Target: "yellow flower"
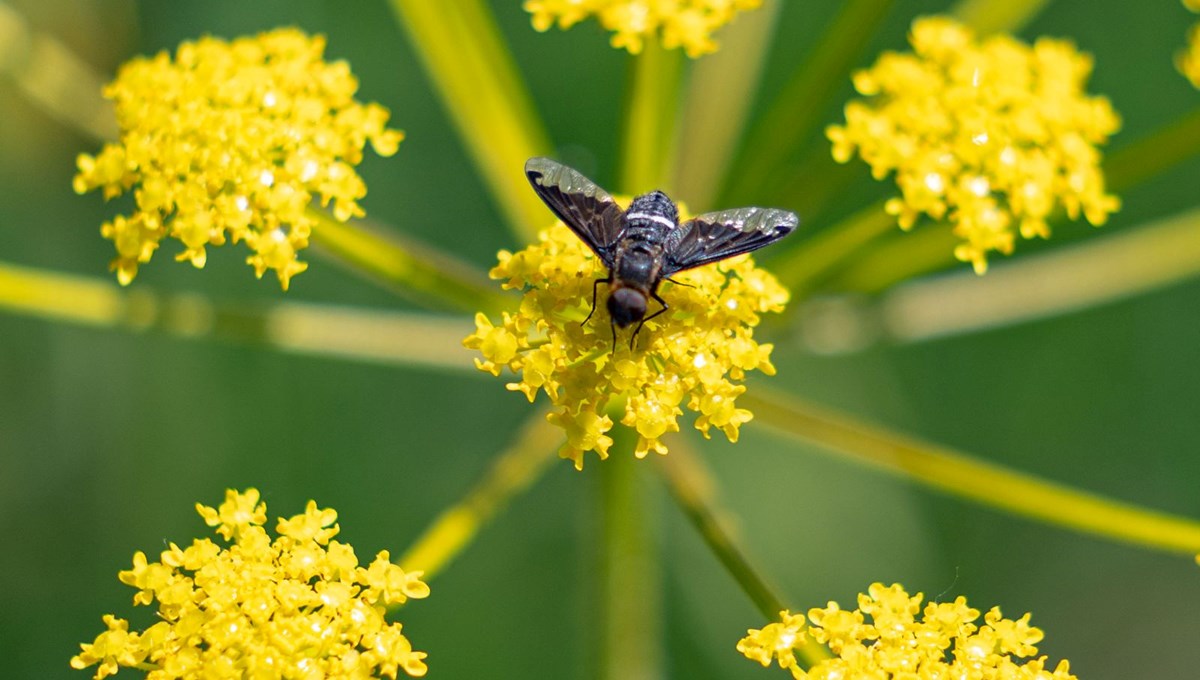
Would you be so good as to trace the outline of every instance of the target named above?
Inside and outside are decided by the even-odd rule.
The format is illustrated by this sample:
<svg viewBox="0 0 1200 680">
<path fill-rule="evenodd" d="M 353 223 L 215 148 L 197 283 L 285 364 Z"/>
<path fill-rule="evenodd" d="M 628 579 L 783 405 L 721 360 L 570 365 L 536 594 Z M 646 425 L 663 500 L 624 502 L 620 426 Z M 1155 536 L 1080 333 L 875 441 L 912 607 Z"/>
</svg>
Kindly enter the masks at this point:
<svg viewBox="0 0 1200 680">
<path fill-rule="evenodd" d="M 738 642 L 737 650 L 749 659 L 759 662 L 764 667 L 769 666 L 772 660 L 777 660 L 780 667 L 791 671 L 795 677 L 803 677 L 803 670 L 798 664 L 794 652 L 805 642 L 805 617 L 801 614 L 791 614 L 788 610 L 780 611 L 781 622 L 769 624 L 762 629 L 749 629 L 747 636 Z"/>
<path fill-rule="evenodd" d="M 120 142 L 107 144 L 97 156 L 81 154 L 73 187 L 80 194 L 100 187 L 107 200 L 132 190 L 137 210 L 103 225 L 102 234 L 113 242 L 118 253 L 111 266 L 123 286 L 130 283 L 164 238 L 174 238 L 184 246 L 175 258 L 203 268 L 207 246 L 244 241 L 253 253 L 247 260 L 259 277 L 273 269 L 285 291 L 292 276 L 308 267 L 296 257 L 307 245 L 314 221 L 304 213 L 316 197 L 342 222 L 364 213 L 358 203 L 367 189 L 355 170 L 368 140 L 379 155 L 394 155 L 403 133 L 385 128 L 389 112 L 378 104 L 361 105 L 353 98 L 358 84 L 345 62 L 323 62 L 324 40 L 290 28 L 227 41 L 209 37 L 180 45 L 173 60 L 165 51 L 151 58 L 136 58 L 122 67 L 116 80 L 105 89 L 105 96 L 113 100 L 122 134 Z"/>
<path fill-rule="evenodd" d="M 186 549 L 172 543 L 153 564 L 139 551 L 134 555 L 132 568 L 119 574 L 120 581 L 136 588 L 135 604 L 158 602 L 157 622 L 142 632 L 129 632 L 127 621 L 108 615 L 103 618 L 107 629 L 70 661 L 78 670 L 99 664 L 94 678 L 104 678 L 127 666 L 148 670 L 149 680 L 172 678 L 195 679 L 249 677 L 343 678 L 396 677 L 400 670 L 413 677 L 426 675 L 425 652 L 414 652 L 399 623 L 389 623 L 384 618 L 387 607 L 430 594 L 419 572 L 404 573 L 383 550 L 367 567 L 360 566 L 351 546 L 330 539 L 337 534 L 336 512 L 309 502 L 304 514 L 278 521 L 274 540 L 265 531 L 266 509 L 254 488 L 242 493 L 230 490 L 219 508 L 196 505 L 200 515 L 231 545 L 223 548 L 208 539 L 197 539 Z"/>
<path fill-rule="evenodd" d="M 1065 659 L 1048 671 L 1046 656 L 1037 657 L 1037 645 L 1044 637 L 1042 630 L 1029 626 L 1029 613 L 1016 620 L 1005 619 L 997 606 L 988 611 L 979 623 L 980 611 L 969 607 L 962 596 L 951 602 L 925 604 L 922 609 L 923 594 L 911 596 L 898 584 L 887 587 L 877 582 L 858 598 L 858 610 L 844 611 L 835 603 L 808 611 L 809 626 L 804 628 L 804 616 L 781 612 L 781 623 L 772 623 L 760 630 L 753 630 L 737 644 L 739 653 L 766 666 L 775 658 L 783 668 L 788 668 L 795 679 L 828 680 L 856 678 L 910 678 L 914 680 L 940 680 L 946 678 L 1025 678 L 1029 680 L 1075 680 Z M 795 654 L 807 638 L 828 646 L 834 657 L 820 661 L 806 671 L 797 666 Z"/>
<path fill-rule="evenodd" d="M 846 163 L 856 151 L 870 166 L 876 180 L 894 172 L 902 196 L 888 200 L 886 208 L 904 230 L 911 228 L 922 213 L 936 220 L 948 219 L 963 240 L 954 253 L 959 260 L 971 262 L 978 273 L 986 271 L 988 252 L 1011 253 L 1017 232 L 1024 238 L 1049 236 L 1047 220 L 1059 207 L 1073 220 L 1082 215 L 1093 225 L 1101 226 L 1120 204 L 1116 196 L 1106 194 L 1098 147 L 1119 128 L 1119 118 L 1105 97 L 1088 97 L 1083 90 L 1091 70 L 1091 59 L 1066 41 L 1041 38 L 1031 47 L 1005 35 L 978 40 L 968 29 L 946 17 L 916 19 L 910 37 L 915 54 L 884 53 L 872 67 L 854 74 L 855 89 L 869 99 L 852 101 L 845 107 L 846 125 L 827 128 L 835 160 Z"/>
<path fill-rule="evenodd" d="M 666 49 L 682 47 L 690 57 L 695 58 L 718 49 L 711 34 L 734 19 L 737 12 L 759 8 L 762 0 L 525 0 L 523 8 L 532 14 L 532 24 L 537 31 L 546 31 L 556 23 L 561 28 L 566 29 L 590 16 L 596 16 L 604 29 L 615 32 L 611 40 L 612 47 L 626 49 L 633 54 L 641 53 L 646 40 L 660 39 Z"/>
<path fill-rule="evenodd" d="M 1189 29 L 1187 39 L 1187 47 L 1176 54 L 1176 65 L 1178 69 L 1195 87 L 1200 88 L 1200 23 L 1196 23 Z M 1200 0 L 1183 0 L 1183 4 L 1190 10 L 1194 12 L 1200 12 Z"/>
<path fill-rule="evenodd" d="M 678 429 L 677 419 L 684 406 L 698 415 L 694 426 L 707 437 L 711 428 L 722 430 L 730 441 L 737 441 L 739 426 L 752 418 L 751 412 L 736 407 L 735 400 L 745 389 L 741 383 L 749 370 L 775 374 L 770 359 L 772 345 L 755 343 L 752 333 L 761 313 L 782 311 L 789 295 L 775 279 L 744 256 L 673 275 L 684 286 L 665 281 L 659 291 L 671 309 L 645 324 L 632 351 L 623 335 L 614 342 L 604 301 L 599 299 L 592 320 L 582 325 L 591 308 L 593 281 L 606 275 L 603 263 L 561 221 L 539 235 L 539 242 L 517 253 L 499 252 L 499 265 L 489 273 L 506 288 L 525 291 L 516 312 L 503 314 L 499 326 L 480 313 L 476 318 L 476 332 L 464 339 L 464 345 L 483 354 L 476 367 L 498 376 L 506 367 L 519 377 L 507 389 L 521 392 L 531 401 L 543 391 L 556 407 L 547 420 L 564 429 L 567 439 L 559 453 L 582 469 L 584 452 L 595 451 L 604 459 L 613 440 L 606 434 L 614 424 L 608 413 L 621 413 L 620 423 L 637 431 L 636 456 L 643 457 L 650 451 L 667 453 L 660 437 Z"/>
</svg>

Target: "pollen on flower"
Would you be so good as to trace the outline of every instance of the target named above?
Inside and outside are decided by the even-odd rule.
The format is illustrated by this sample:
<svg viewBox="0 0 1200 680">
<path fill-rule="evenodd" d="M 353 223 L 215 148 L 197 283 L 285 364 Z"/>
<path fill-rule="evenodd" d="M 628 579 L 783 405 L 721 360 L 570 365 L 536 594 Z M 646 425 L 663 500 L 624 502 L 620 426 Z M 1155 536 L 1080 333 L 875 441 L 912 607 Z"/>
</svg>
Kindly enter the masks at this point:
<svg viewBox="0 0 1200 680">
<path fill-rule="evenodd" d="M 164 239 L 173 238 L 183 246 L 175 258 L 203 268 L 208 247 L 243 241 L 252 253 L 247 259 L 259 277 L 271 269 L 286 291 L 291 278 L 308 267 L 296 257 L 307 246 L 314 222 L 305 210 L 316 200 L 342 222 L 364 214 L 358 202 L 366 194 L 366 186 L 355 171 L 368 141 L 379 155 L 394 155 L 403 133 L 385 127 L 389 114 L 381 105 L 356 102 L 357 81 L 344 62 L 324 62 L 325 38 L 308 36 L 296 29 L 281 29 L 228 42 L 210 37 L 181 44 L 173 58 L 166 53 L 127 62 L 103 94 L 115 103 L 122 139 L 106 145 L 98 155 L 80 154 L 73 188 L 80 193 L 100 188 L 107 199 L 132 191 L 136 210 L 102 225 L 102 235 L 113 242 L 118 254 L 111 265 L 122 285 L 128 285 Z"/>
<path fill-rule="evenodd" d="M 734 18 L 738 12 L 759 8 L 763 0 L 674 0 L 667 2 L 652 0 L 525 0 L 523 8 L 532 14 L 532 24 L 537 31 L 545 31 L 556 24 L 564 30 L 594 15 L 605 29 L 614 33 L 611 39 L 612 46 L 636 54 L 641 52 L 647 40 L 659 40 L 666 49 L 682 47 L 689 57 L 695 58 L 715 51 L 718 46 L 711 35 Z"/>
<path fill-rule="evenodd" d="M 1048 670 L 1046 656 L 1036 656 L 1044 632 L 1029 625 L 1029 613 L 1015 620 L 1005 618 L 997 606 L 989 610 L 980 622 L 980 611 L 970 607 L 961 595 L 952 602 L 926 603 L 922 608 L 923 594 L 910 596 L 902 586 L 876 583 L 859 596 L 857 610 L 843 610 L 835 603 L 809 610 L 807 628 L 802 615 L 781 612 L 781 621 L 751 631 L 736 645 L 739 652 L 766 667 L 774 659 L 796 679 L 828 680 L 838 678 L 911 678 L 915 680 L 940 680 L 946 678 L 1035 678 L 1039 680 L 1076 680 L 1065 660 Z M 809 640 L 826 645 L 834 656 L 818 662 L 806 671 L 798 665 L 795 654 Z"/>
<path fill-rule="evenodd" d="M 1087 95 L 1084 89 L 1092 68 L 1091 58 L 1066 41 L 1042 38 L 1030 46 L 1004 35 L 978 40 L 968 29 L 947 17 L 916 19 L 909 37 L 914 53 L 885 52 L 872 67 L 854 74 L 853 85 L 865 99 L 851 101 L 845 108 L 846 124 L 827 128 L 835 160 L 845 163 L 856 153 L 870 166 L 874 178 L 883 179 L 893 172 L 901 195 L 886 202 L 886 210 L 896 217 L 902 229 L 910 229 L 921 215 L 950 222 L 962 241 L 954 253 L 959 260 L 971 262 L 978 273 L 986 271 L 988 252 L 1011 253 L 1017 234 L 1024 238 L 1049 236 L 1048 219 L 1060 209 L 1073 221 L 1081 216 L 1097 227 L 1121 206 L 1118 198 L 1106 192 L 1099 148 L 1121 126 L 1107 98 Z"/>
<path fill-rule="evenodd" d="M 626 329 L 614 342 L 603 296 L 599 298 L 591 320 L 582 325 L 591 308 L 593 281 L 606 275 L 603 263 L 561 222 L 540 233 L 538 243 L 516 253 L 501 251 L 498 265 L 489 274 L 506 288 L 525 291 L 516 311 L 503 313 L 497 325 L 484 314 L 476 315 L 476 331 L 464 340 L 465 347 L 480 351 L 477 367 L 498 377 L 506 367 L 517 377 L 507 388 L 522 393 L 531 402 L 543 391 L 555 407 L 547 419 L 564 430 L 567 439 L 559 453 L 582 469 L 584 452 L 595 451 L 603 460 L 614 440 L 607 435 L 615 418 L 637 433 L 636 456 L 668 452 L 660 437 L 680 429 L 677 420 L 685 408 L 696 414 L 695 427 L 707 437 L 714 427 L 736 442 L 739 426 L 750 420 L 753 414 L 735 405 L 746 374 L 754 369 L 773 376 L 772 345 L 756 343 L 752 335 L 762 313 L 782 311 L 789 293 L 770 274 L 756 267 L 746 255 L 671 276 L 685 286 L 664 282 L 658 291 L 671 305 L 668 311 L 648 322 L 637 337 L 637 347 L 630 351 Z"/>
<path fill-rule="evenodd" d="M 243 492 L 227 491 L 225 502 L 216 508 L 196 504 L 201 517 L 231 544 L 223 548 L 210 539 L 198 539 L 185 549 L 172 542 L 155 563 L 140 551 L 134 554 L 132 569 L 118 573 L 120 580 L 138 590 L 133 603 L 147 606 L 157 601 L 157 622 L 140 632 L 130 631 L 128 621 L 109 615 L 103 616 L 106 629 L 69 662 L 77 670 L 96 665 L 96 680 L 115 674 L 122 666 L 149 671 L 148 678 L 281 677 L 318 677 L 337 678 L 396 677 L 399 671 L 416 678 L 426 675 L 425 653 L 414 651 L 400 624 L 385 621 L 387 607 L 428 596 L 430 588 L 420 580 L 421 572 L 405 572 L 382 550 L 368 566 L 361 566 L 351 546 L 331 539 L 338 533 L 337 514 L 310 501 L 304 513 L 278 522 L 274 539 L 265 531 L 266 509 L 254 488 Z"/>
</svg>

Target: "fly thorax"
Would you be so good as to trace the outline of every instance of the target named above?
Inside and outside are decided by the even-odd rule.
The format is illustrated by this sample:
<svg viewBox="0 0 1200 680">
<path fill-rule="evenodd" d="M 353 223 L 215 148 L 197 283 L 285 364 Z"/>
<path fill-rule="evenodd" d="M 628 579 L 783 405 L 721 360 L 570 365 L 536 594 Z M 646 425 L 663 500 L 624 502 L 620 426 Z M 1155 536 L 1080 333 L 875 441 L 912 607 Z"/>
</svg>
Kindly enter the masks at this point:
<svg viewBox="0 0 1200 680">
<path fill-rule="evenodd" d="M 618 280 L 631 284 L 638 288 L 647 289 L 652 288 L 661 266 L 660 257 L 656 256 L 661 252 L 661 247 L 644 244 L 636 244 L 635 246 L 621 252 L 616 261 L 615 276 Z"/>
</svg>

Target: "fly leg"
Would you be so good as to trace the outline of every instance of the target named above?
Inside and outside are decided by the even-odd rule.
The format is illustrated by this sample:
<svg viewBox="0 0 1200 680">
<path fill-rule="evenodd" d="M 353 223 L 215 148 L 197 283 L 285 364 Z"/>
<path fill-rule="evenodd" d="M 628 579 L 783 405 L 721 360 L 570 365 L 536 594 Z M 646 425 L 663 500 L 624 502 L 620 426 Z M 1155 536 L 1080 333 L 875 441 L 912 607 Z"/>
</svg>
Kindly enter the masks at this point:
<svg viewBox="0 0 1200 680">
<path fill-rule="evenodd" d="M 660 304 L 662 308 L 654 313 L 641 319 L 635 329 L 631 337 L 630 344 L 631 351 L 633 350 L 635 341 L 638 333 L 646 322 L 666 312 L 669 308 L 666 302 L 660 297 L 656 289 L 650 291 L 650 296 Z"/>
<path fill-rule="evenodd" d="M 596 279 L 593 284 L 593 295 L 591 309 L 588 315 L 582 323 L 581 321 L 581 326 L 586 324 L 590 319 L 594 313 L 596 308 L 597 290 L 599 283 L 611 284 L 612 278 L 611 273 L 606 279 Z M 614 338 L 614 344 L 615 342 L 615 336 Z"/>
</svg>

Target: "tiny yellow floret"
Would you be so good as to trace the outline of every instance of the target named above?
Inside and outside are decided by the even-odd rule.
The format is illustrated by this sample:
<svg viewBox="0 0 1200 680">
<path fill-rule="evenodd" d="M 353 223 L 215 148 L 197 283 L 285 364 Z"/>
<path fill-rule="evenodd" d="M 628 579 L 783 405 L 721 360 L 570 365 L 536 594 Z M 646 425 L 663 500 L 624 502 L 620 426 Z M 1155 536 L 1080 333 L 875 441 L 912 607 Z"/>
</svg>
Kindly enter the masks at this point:
<svg viewBox="0 0 1200 680">
<path fill-rule="evenodd" d="M 308 267 L 296 257 L 307 245 L 315 221 L 305 213 L 315 199 L 341 221 L 365 214 L 358 202 L 366 194 L 366 186 L 355 170 L 368 141 L 381 156 L 394 155 L 403 134 L 386 127 L 389 112 L 377 103 L 361 104 L 354 99 L 358 84 L 345 62 L 324 62 L 325 38 L 307 35 L 296 29 L 281 29 L 228 42 L 211 37 L 181 44 L 173 59 L 165 52 L 127 62 L 103 94 L 114 101 L 121 141 L 107 144 L 97 156 L 79 155 L 74 187 L 78 194 L 100 188 L 107 200 L 132 191 L 136 208 L 131 215 L 117 217 L 102 226 L 101 234 L 113 242 L 118 254 L 111 265 L 122 285 L 129 284 L 165 238 L 174 238 L 184 247 L 175 257 L 203 268 L 209 247 L 243 240 L 252 253 L 247 259 L 258 277 L 272 269 L 285 291 L 292 277 Z"/>
<path fill-rule="evenodd" d="M 517 253 L 500 251 L 499 264 L 489 274 L 506 288 L 525 291 L 517 310 L 503 313 L 498 325 L 483 314 L 476 315 L 476 331 L 464 340 L 464 346 L 482 353 L 475 366 L 498 377 L 506 368 L 518 377 L 506 386 L 532 400 L 543 391 L 555 406 L 547 420 L 564 430 L 567 439 L 559 453 L 582 469 L 584 452 L 594 451 L 605 459 L 614 440 L 607 434 L 618 416 L 621 424 L 637 431 L 636 456 L 641 458 L 651 451 L 668 452 L 660 437 L 679 430 L 677 420 L 685 407 L 698 415 L 694 426 L 707 437 L 713 427 L 723 432 L 730 441 L 737 441 L 740 426 L 752 418 L 750 411 L 735 407 L 746 373 L 754 369 L 773 376 L 772 345 L 756 343 L 752 333 L 762 313 L 782 311 L 789 295 L 773 276 L 755 266 L 750 256 L 741 256 L 671 276 L 684 286 L 664 281 L 658 293 L 669 302 L 670 310 L 646 323 L 630 350 L 628 329 L 618 334 L 615 346 L 601 286 L 594 316 L 583 325 L 591 307 L 593 282 L 607 274 L 603 264 L 561 221 L 539 235 L 539 242 Z"/>
<path fill-rule="evenodd" d="M 759 8 L 763 0 L 526 0 L 522 7 L 531 14 L 534 28 L 544 32 L 556 24 L 564 30 L 592 16 L 596 17 L 603 28 L 614 33 L 611 39 L 612 46 L 636 54 L 641 52 L 647 40 L 660 40 L 663 47 L 670 49 L 682 47 L 689 57 L 695 58 L 715 51 L 718 46 L 711 35 L 734 18 L 738 12 Z"/>
<path fill-rule="evenodd" d="M 834 603 L 808 611 L 808 627 L 803 615 L 781 611 L 781 621 L 750 631 L 736 646 L 743 655 L 767 667 L 774 659 L 797 680 L 849 680 L 855 678 L 904 678 L 912 680 L 944 680 L 950 678 L 1003 678 L 1035 680 L 1076 680 L 1065 659 L 1049 671 L 1046 656 L 1036 656 L 1044 632 L 1029 625 L 1029 613 L 1016 620 L 1005 619 L 997 606 L 990 609 L 979 623 L 980 611 L 969 607 L 961 595 L 952 602 L 928 603 L 922 607 L 923 595 L 910 596 L 901 585 L 874 584 L 858 598 L 858 609 L 847 612 Z M 820 661 L 807 670 L 800 667 L 794 654 L 809 640 L 827 646 L 834 657 Z"/>
<path fill-rule="evenodd" d="M 230 678 L 395 678 L 400 671 L 415 678 L 426 675 L 425 653 L 414 651 L 400 624 L 385 621 L 387 607 L 429 596 L 429 587 L 420 580 L 421 572 L 403 572 L 384 550 L 366 567 L 360 565 L 352 547 L 331 539 L 338 533 L 337 513 L 310 500 L 303 514 L 278 521 L 274 539 L 265 531 L 266 507 L 255 488 L 241 493 L 231 490 L 217 509 L 197 504 L 199 514 L 230 545 L 223 547 L 209 539 L 198 539 L 185 549 L 172 542 L 155 563 L 140 551 L 134 554 L 132 569 L 118 573 L 120 581 L 138 590 L 133 603 L 147 606 L 157 601 L 157 622 L 141 632 L 130 632 L 128 621 L 107 614 L 104 618 L 106 629 L 69 662 L 77 670 L 96 665 L 95 679 L 100 680 L 124 667 L 144 670 L 148 680 Z"/>
<path fill-rule="evenodd" d="M 1011 254 L 1017 233 L 1024 238 L 1049 237 L 1048 220 L 1061 209 L 1073 221 L 1081 216 L 1097 227 L 1121 206 L 1118 197 L 1106 193 L 1099 148 L 1119 129 L 1120 121 L 1106 97 L 1088 96 L 1085 89 L 1093 61 L 1067 41 L 1041 38 L 1031 46 L 1004 35 L 978 40 L 967 27 L 942 16 L 915 20 L 909 37 L 914 53 L 885 52 L 871 68 L 853 74 L 854 87 L 865 99 L 851 101 L 845 108 L 846 124 L 827 128 L 835 160 L 845 163 L 857 152 L 880 181 L 893 172 L 901 194 L 885 205 L 904 230 L 910 229 L 921 215 L 950 222 L 961 241 L 954 254 L 983 274 L 990 251 Z"/>
</svg>

